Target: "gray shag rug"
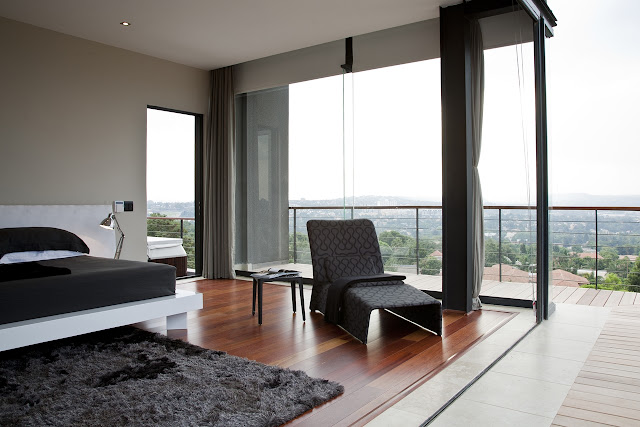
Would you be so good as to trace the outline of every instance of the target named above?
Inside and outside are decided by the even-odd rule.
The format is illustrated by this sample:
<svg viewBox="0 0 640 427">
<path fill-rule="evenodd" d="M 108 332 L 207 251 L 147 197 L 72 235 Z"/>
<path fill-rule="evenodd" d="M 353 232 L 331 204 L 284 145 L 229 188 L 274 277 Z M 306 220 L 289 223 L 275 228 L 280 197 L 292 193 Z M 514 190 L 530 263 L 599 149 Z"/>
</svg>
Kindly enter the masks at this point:
<svg viewBox="0 0 640 427">
<path fill-rule="evenodd" d="M 338 383 L 312 378 L 303 372 L 279 368 L 203 348 L 131 327 L 124 327 L 0 353 L 0 425 L 35 426 L 102 426 L 106 425 L 185 426 L 273 426 L 282 424 L 342 393 L 345 389 Z"/>
</svg>

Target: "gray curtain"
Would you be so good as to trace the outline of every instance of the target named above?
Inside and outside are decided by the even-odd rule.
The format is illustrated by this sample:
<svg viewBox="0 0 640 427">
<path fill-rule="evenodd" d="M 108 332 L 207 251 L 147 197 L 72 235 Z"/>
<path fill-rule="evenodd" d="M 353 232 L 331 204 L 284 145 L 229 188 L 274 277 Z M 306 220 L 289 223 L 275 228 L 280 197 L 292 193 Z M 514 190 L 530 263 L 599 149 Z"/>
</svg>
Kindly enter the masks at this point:
<svg viewBox="0 0 640 427">
<path fill-rule="evenodd" d="M 208 129 L 203 148 L 203 191 L 203 276 L 210 279 L 223 278 L 235 278 L 234 261 L 234 240 L 235 172 L 235 131 L 233 75 L 231 66 L 211 71 L 211 89 L 208 116 Z"/>
<path fill-rule="evenodd" d="M 482 125 L 483 119 L 484 75 L 484 59 L 482 33 L 478 20 L 471 20 L 471 91 L 472 113 L 472 160 L 473 226 L 473 283 L 472 306 L 473 310 L 481 309 L 481 303 L 479 297 L 481 289 L 485 259 L 484 248 L 483 203 L 482 193 L 478 167 L 481 150 Z"/>
<path fill-rule="evenodd" d="M 235 262 L 238 269 L 251 271 L 263 269 L 268 266 L 280 265 L 289 263 L 289 199 L 288 195 L 289 181 L 288 160 L 289 148 L 288 144 L 289 120 L 289 86 L 241 94 L 236 99 L 236 147 Z"/>
</svg>

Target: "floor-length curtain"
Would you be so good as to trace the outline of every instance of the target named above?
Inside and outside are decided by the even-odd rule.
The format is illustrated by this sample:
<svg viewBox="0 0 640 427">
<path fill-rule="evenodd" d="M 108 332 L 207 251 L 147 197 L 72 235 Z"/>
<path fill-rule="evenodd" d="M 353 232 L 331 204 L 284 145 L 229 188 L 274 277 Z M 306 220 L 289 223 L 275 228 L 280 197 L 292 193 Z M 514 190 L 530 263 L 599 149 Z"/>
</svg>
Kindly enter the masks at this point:
<svg viewBox="0 0 640 427">
<path fill-rule="evenodd" d="M 203 277 L 208 278 L 234 278 L 234 238 L 235 174 L 234 95 L 232 66 L 211 71 L 211 89 L 208 116 L 209 125 L 203 148 L 204 163 L 203 168 Z"/>
<path fill-rule="evenodd" d="M 471 20 L 471 91 L 472 113 L 472 160 L 473 226 L 473 283 L 472 308 L 476 310 L 481 308 L 481 303 L 479 297 L 481 289 L 485 259 L 484 249 L 483 202 L 481 186 L 478 168 L 481 150 L 482 124 L 483 116 L 484 80 L 484 59 L 482 33 L 478 20 Z"/>
</svg>

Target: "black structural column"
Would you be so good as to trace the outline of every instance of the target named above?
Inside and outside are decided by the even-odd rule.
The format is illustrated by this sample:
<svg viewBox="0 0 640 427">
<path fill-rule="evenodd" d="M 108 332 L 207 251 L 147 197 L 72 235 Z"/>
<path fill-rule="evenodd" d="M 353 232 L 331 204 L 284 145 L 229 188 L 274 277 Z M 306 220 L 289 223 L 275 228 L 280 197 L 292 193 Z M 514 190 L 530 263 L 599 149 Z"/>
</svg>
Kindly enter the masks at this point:
<svg viewBox="0 0 640 427">
<path fill-rule="evenodd" d="M 546 89 L 545 29 L 546 27 L 544 18 L 540 17 L 533 25 L 534 41 L 535 91 L 536 99 L 536 165 L 537 187 L 537 302 L 536 318 L 538 322 L 548 319 L 555 309 L 555 304 L 550 300 L 549 289 L 549 207 L 548 196 L 549 192 L 548 177 L 547 122 Z"/>
<path fill-rule="evenodd" d="M 443 249 L 443 308 L 469 312 L 472 308 L 472 283 L 473 263 L 472 240 L 472 188 L 471 99 L 470 56 L 470 26 L 464 12 L 464 4 L 440 8 L 441 95 L 442 99 L 442 144 L 443 178 L 442 197 Z"/>
</svg>

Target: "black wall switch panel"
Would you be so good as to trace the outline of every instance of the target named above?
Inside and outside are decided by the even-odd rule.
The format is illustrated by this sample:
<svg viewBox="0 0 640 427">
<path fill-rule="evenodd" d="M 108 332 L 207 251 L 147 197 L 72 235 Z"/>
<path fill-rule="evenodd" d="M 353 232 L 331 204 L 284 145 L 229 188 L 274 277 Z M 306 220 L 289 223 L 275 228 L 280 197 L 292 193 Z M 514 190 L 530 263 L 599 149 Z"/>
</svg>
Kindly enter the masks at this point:
<svg viewBox="0 0 640 427">
<path fill-rule="evenodd" d="M 133 211 L 133 201 L 124 201 L 124 212 Z"/>
</svg>

